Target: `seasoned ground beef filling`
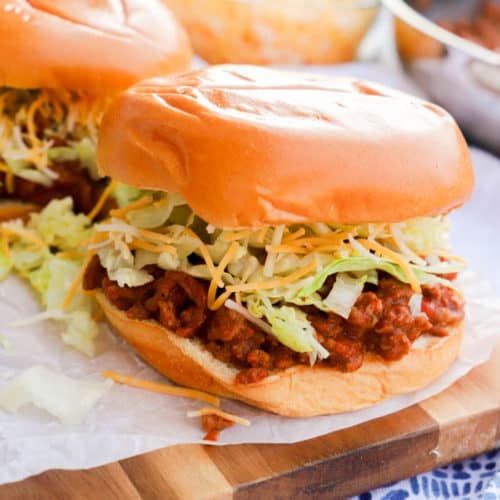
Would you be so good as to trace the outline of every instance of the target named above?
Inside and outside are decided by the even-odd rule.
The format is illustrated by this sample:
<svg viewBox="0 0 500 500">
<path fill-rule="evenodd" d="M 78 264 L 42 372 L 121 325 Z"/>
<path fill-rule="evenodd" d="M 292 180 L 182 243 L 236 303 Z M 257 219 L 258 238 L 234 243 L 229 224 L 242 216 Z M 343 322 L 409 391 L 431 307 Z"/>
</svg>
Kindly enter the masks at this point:
<svg viewBox="0 0 500 500">
<path fill-rule="evenodd" d="M 223 307 L 214 312 L 207 310 L 207 284 L 184 273 L 176 271 L 164 271 L 156 267 L 147 268 L 156 277 L 153 282 L 137 288 L 120 287 L 108 278 L 96 255 L 87 268 L 84 279 L 84 289 L 102 288 L 107 298 L 117 307 L 126 312 L 127 316 L 134 319 L 155 319 L 181 337 L 198 337 L 215 357 L 241 369 L 236 378 L 238 383 L 253 383 L 266 377 L 274 370 L 279 370 L 300 364 L 310 364 L 308 355 L 294 352 L 232 310 Z M 461 321 L 464 316 L 464 304 L 459 294 L 446 286 L 423 287 L 422 315 L 416 317 L 412 315 L 408 304 L 413 292 L 410 287 L 390 277 L 381 277 L 378 286 L 368 285 L 358 299 L 347 320 L 333 313 L 325 313 L 313 307 L 304 308 L 316 332 L 318 340 L 329 351 L 330 356 L 319 363 L 346 372 L 359 369 L 367 352 L 375 353 L 387 360 L 397 360 L 407 354 L 413 342 L 423 333 L 438 336 L 447 335 L 447 328 Z"/>
<path fill-rule="evenodd" d="M 95 206 L 107 184 L 107 180 L 94 181 L 90 176 L 87 170 L 81 167 L 78 161 L 68 161 L 51 164 L 50 169 L 59 176 L 53 182 L 51 186 L 47 186 L 14 176 L 12 193 L 6 190 L 5 173 L 0 172 L 0 197 L 18 200 L 43 207 L 54 199 L 59 199 L 69 196 L 73 199 L 75 213 L 89 213 Z M 115 203 L 109 199 L 107 204 L 101 211 L 100 215 L 106 215 Z"/>
</svg>

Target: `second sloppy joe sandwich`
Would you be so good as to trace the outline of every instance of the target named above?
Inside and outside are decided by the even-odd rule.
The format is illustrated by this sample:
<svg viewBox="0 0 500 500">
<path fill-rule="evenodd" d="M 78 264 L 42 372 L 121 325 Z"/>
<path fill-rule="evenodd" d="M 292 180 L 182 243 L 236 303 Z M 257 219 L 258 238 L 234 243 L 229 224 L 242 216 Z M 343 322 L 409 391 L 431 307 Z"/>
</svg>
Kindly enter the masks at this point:
<svg viewBox="0 0 500 500">
<path fill-rule="evenodd" d="M 113 211 L 111 217 L 94 228 L 83 286 L 97 291 L 97 297 L 109 321 L 148 363 L 178 383 L 237 399 L 282 415 L 307 416 L 354 410 L 424 386 L 444 372 L 460 352 L 465 303 L 453 280 L 465 264 L 447 248 L 448 213 L 469 198 L 475 181 L 466 144 L 453 119 L 441 108 L 382 86 L 354 79 L 318 77 L 246 66 L 216 66 L 199 71 L 142 82 L 119 96 L 104 116 L 98 148 L 98 162 L 104 174 L 143 190 L 131 206 Z"/>
<path fill-rule="evenodd" d="M 0 220 L 12 219 L 43 208 L 52 200 L 71 197 L 75 213 L 92 213 L 108 183 L 97 174 L 95 163 L 95 150 L 101 117 L 112 96 L 136 82 L 156 75 L 188 69 L 192 53 L 186 35 L 170 11 L 159 0 L 89 1 L 63 1 L 39 0 L 28 2 L 20 0 L 0 0 Z"/>
</svg>

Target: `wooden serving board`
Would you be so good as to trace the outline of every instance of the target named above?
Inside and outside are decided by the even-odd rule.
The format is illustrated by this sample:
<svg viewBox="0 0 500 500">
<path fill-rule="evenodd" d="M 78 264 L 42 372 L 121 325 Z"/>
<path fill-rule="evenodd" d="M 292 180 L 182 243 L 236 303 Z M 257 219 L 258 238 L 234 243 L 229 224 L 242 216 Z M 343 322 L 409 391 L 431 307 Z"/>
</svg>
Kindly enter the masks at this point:
<svg viewBox="0 0 500 500">
<path fill-rule="evenodd" d="M 343 498 L 500 446 L 500 344 L 489 362 L 477 368 L 441 394 L 403 411 L 354 427 L 293 445 L 240 445 L 221 447 L 195 445 L 170 447 L 102 467 L 81 471 L 50 471 L 20 482 L 0 487 L 0 499 L 120 499 L 261 499 L 300 498 L 328 499 Z"/>
</svg>

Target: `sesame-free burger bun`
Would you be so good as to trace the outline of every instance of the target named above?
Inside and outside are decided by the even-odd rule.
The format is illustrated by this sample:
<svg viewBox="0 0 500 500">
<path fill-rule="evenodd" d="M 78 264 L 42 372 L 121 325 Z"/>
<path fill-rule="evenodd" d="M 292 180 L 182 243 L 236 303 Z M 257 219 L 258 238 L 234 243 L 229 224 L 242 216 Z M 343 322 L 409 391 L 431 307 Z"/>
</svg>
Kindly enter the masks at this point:
<svg viewBox="0 0 500 500">
<path fill-rule="evenodd" d="M 375 355 L 366 355 L 363 365 L 357 371 L 346 373 L 324 366 L 311 367 L 300 365 L 273 374 L 259 382 L 248 384 L 236 384 L 233 379 L 239 370 L 218 360 L 195 339 L 183 338 L 170 331 L 155 321 L 144 321 L 128 318 L 126 314 L 111 304 L 102 292 L 97 292 L 96 297 L 108 320 L 119 334 L 132 346 L 141 357 L 160 372 L 177 383 L 226 397 L 243 401 L 249 404 L 284 416 L 303 417 L 352 411 L 373 405 L 395 395 L 414 391 L 425 386 L 445 372 L 458 355 L 461 347 L 463 324 L 448 329 L 449 336 L 443 337 L 422 337 L 415 342 L 410 352 L 398 361 L 389 362 Z"/>
<path fill-rule="evenodd" d="M 444 213 L 462 204 L 472 193 L 474 178 L 466 142 L 452 117 L 440 107 L 380 85 L 350 78 L 330 78 L 249 66 L 222 65 L 182 74 L 152 79 L 133 86 L 116 99 L 104 117 L 98 149 L 98 161 L 102 172 L 117 180 L 134 186 L 181 193 L 198 216 L 218 227 L 231 228 L 306 222 L 359 223 L 366 222 L 396 222 L 419 216 L 432 216 Z"/>
<path fill-rule="evenodd" d="M 30 0 L 0 0 L 0 86 L 24 88 L 60 88 L 97 93 L 109 93 L 123 89 L 144 78 L 188 69 L 191 58 L 191 49 L 186 34 L 167 7 L 159 0 Z"/>
</svg>

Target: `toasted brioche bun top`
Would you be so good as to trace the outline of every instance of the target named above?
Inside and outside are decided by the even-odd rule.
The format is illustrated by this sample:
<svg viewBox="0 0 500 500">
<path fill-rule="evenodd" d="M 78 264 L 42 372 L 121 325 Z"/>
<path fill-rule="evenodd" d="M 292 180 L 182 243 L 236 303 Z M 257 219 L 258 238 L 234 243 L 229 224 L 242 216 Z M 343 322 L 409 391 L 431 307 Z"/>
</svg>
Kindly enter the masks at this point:
<svg viewBox="0 0 500 500">
<path fill-rule="evenodd" d="M 329 78 L 248 66 L 225 65 L 142 82 L 119 96 L 104 117 L 98 149 L 98 161 L 103 173 L 134 186 L 181 193 L 199 217 L 219 227 L 227 228 L 324 221 L 334 223 L 397 222 L 417 216 L 438 215 L 459 206 L 470 196 L 474 181 L 468 149 L 460 130 L 449 114 L 437 106 L 376 84 L 348 78 Z"/>
<path fill-rule="evenodd" d="M 123 89 L 142 79 L 189 68 L 191 51 L 187 36 L 170 11 L 158 0 L 30 0 L 0 0 L 0 85 L 21 88 L 61 88 L 98 93 L 109 93 Z"/>
</svg>

